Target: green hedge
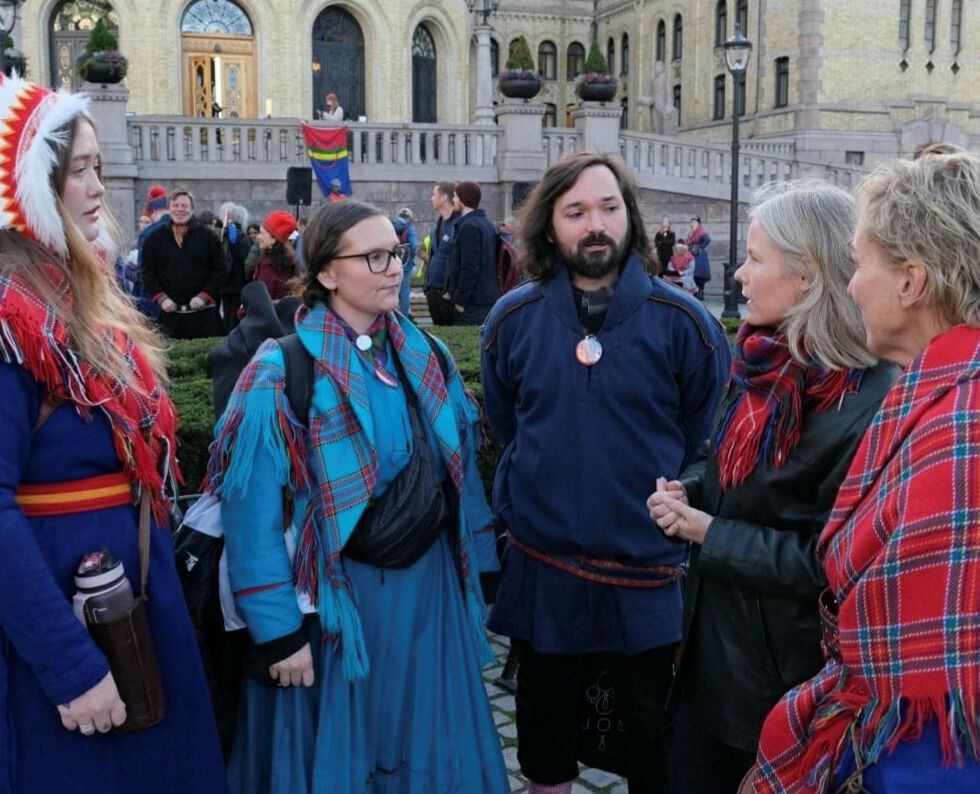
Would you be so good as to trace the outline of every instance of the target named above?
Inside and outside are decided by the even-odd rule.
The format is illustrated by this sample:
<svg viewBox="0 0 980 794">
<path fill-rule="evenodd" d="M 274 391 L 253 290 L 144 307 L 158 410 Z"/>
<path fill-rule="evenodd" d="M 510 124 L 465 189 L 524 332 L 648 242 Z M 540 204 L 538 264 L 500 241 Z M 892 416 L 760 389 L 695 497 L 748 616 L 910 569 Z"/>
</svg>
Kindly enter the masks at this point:
<svg viewBox="0 0 980 794">
<path fill-rule="evenodd" d="M 214 420 L 211 381 L 206 372 L 207 354 L 220 338 L 172 341 L 169 354 L 170 393 L 177 407 L 179 418 L 178 433 L 179 457 L 185 480 L 185 492 L 191 493 L 197 490 L 206 470 L 208 445 L 212 439 Z M 479 328 L 473 326 L 439 327 L 435 333 L 449 347 L 465 384 L 481 402 Z M 487 433 L 487 442 L 478 453 L 478 463 L 485 486 L 489 488 L 499 448 Z M 738 327 L 739 320 L 727 319 L 722 322 L 730 336 Z"/>
<path fill-rule="evenodd" d="M 185 481 L 185 493 L 196 492 L 206 470 L 208 446 L 211 442 L 215 420 L 210 379 L 207 374 L 207 357 L 210 350 L 219 342 L 220 337 L 191 340 L 176 340 L 170 343 L 169 356 L 170 394 L 176 405 L 179 417 L 178 432 L 178 454 Z M 479 327 L 441 327 L 436 333 L 449 347 L 466 385 L 479 399 L 482 394 L 479 372 Z M 479 463 L 487 483 L 497 454 L 492 444 L 481 451 Z"/>
</svg>

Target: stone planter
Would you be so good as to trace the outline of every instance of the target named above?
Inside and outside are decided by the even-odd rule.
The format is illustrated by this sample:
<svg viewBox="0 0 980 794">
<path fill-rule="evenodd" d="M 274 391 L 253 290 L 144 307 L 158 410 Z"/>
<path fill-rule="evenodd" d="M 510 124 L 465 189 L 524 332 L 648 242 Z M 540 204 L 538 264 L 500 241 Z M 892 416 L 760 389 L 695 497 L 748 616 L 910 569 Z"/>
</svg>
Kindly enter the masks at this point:
<svg viewBox="0 0 980 794">
<path fill-rule="evenodd" d="M 530 99 L 536 96 L 541 90 L 541 82 L 539 78 L 513 78 L 501 76 L 498 80 L 498 84 L 502 93 L 505 97 L 512 98 Z"/>
<path fill-rule="evenodd" d="M 79 74 L 86 82 L 101 84 L 115 84 L 121 82 L 125 74 L 125 70 L 118 65 L 107 61 L 94 61 L 84 67 L 79 69 Z"/>
<path fill-rule="evenodd" d="M 575 91 L 577 96 L 583 101 L 606 102 L 613 100 L 617 91 L 618 86 L 615 82 L 603 83 L 589 83 L 581 82 L 576 85 Z"/>
</svg>

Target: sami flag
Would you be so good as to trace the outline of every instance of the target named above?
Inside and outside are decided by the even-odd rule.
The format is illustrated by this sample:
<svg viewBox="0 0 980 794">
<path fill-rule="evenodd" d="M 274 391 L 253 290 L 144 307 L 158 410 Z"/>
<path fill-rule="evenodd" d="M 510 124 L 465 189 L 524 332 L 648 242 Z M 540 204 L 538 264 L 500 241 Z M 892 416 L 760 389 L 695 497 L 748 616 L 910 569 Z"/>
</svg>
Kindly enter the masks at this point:
<svg viewBox="0 0 980 794">
<path fill-rule="evenodd" d="M 331 180 L 338 179 L 341 185 L 340 190 L 346 196 L 351 196 L 351 186 L 349 174 L 346 125 L 326 128 L 312 126 L 301 122 L 305 142 L 313 171 L 324 197 L 329 197 Z"/>
</svg>

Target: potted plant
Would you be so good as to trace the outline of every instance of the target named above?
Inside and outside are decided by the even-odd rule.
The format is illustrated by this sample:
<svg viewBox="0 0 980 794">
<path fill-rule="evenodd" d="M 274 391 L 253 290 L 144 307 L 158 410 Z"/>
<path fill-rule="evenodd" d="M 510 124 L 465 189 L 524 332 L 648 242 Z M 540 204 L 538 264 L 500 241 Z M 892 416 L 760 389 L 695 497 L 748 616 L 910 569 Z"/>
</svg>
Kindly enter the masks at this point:
<svg viewBox="0 0 980 794">
<path fill-rule="evenodd" d="M 596 41 L 592 41 L 585 63 L 585 72 L 576 78 L 575 91 L 577 96 L 584 101 L 593 101 L 604 102 L 611 101 L 615 96 L 618 86 L 615 76 L 609 73 L 606 61 Z"/>
<path fill-rule="evenodd" d="M 501 92 L 505 97 L 529 99 L 537 95 L 541 88 L 540 77 L 537 73 L 526 38 L 522 34 L 516 41 L 504 69 L 498 74 L 498 82 Z"/>
<path fill-rule="evenodd" d="M 14 70 L 22 78 L 27 77 L 27 64 L 26 57 L 20 50 L 16 49 L 12 37 L 8 35 L 5 40 L 4 47 L 4 72 L 8 77 Z"/>
<path fill-rule="evenodd" d="M 103 19 L 99 19 L 88 37 L 83 54 L 78 57 L 76 65 L 80 77 L 86 82 L 107 84 L 120 82 L 126 75 L 128 66 L 127 59 L 118 52 L 116 39 L 105 26 Z"/>
</svg>

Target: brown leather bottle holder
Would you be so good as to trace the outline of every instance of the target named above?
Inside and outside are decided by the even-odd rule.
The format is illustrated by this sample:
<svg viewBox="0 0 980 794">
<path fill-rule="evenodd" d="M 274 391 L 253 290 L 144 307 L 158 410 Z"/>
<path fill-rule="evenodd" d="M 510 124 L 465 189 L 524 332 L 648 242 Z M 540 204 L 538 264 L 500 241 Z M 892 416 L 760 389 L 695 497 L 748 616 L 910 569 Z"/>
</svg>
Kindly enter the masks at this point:
<svg viewBox="0 0 980 794">
<path fill-rule="evenodd" d="M 140 572 L 140 594 L 127 614 L 114 621 L 88 626 L 92 638 L 106 656 L 121 699 L 126 704 L 127 718 L 123 724 L 114 728 L 115 732 L 126 733 L 153 725 L 163 718 L 165 711 L 165 701 L 146 614 L 146 586 L 149 557 L 149 494 L 144 488 L 140 509 L 139 530 Z"/>
</svg>

